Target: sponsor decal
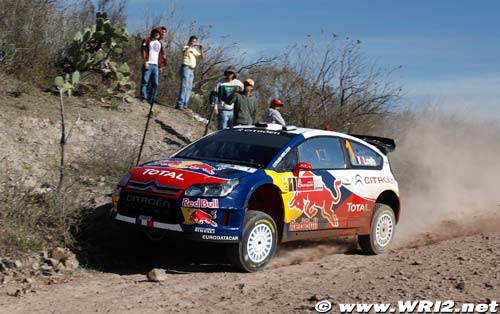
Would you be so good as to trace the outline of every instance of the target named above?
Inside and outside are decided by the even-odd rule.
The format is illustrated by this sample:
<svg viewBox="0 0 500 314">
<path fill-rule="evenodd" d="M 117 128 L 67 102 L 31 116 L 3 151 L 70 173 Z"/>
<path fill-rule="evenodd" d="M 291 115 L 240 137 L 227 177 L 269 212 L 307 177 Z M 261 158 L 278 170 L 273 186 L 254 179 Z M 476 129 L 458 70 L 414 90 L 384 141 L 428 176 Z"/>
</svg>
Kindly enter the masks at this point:
<svg viewBox="0 0 500 314">
<path fill-rule="evenodd" d="M 191 213 L 190 218 L 190 220 L 199 225 L 206 224 L 213 226 L 211 227 L 216 227 L 218 226 L 216 222 L 214 220 L 216 219 L 216 215 L 217 211 L 212 209 L 211 214 L 210 214 L 198 209 L 196 209 Z"/>
<path fill-rule="evenodd" d="M 156 198 L 152 198 L 144 196 L 134 195 L 130 194 L 126 196 L 126 201 L 128 202 L 132 202 L 139 203 L 151 206 L 163 207 L 167 209 L 170 207 L 170 201 L 168 200 Z"/>
<path fill-rule="evenodd" d="M 181 161 L 171 160 L 167 160 L 165 161 L 161 161 L 157 163 L 156 164 L 160 166 L 165 166 L 178 169 L 182 169 L 199 170 L 203 171 L 208 174 L 213 175 L 214 175 L 216 170 L 218 170 L 218 169 L 207 164 L 199 161 Z"/>
<path fill-rule="evenodd" d="M 292 219 L 289 225 L 289 230 L 292 231 L 302 231 L 313 230 L 317 230 L 319 229 L 318 218 L 314 217 L 316 218 L 311 219 L 307 218 L 303 218 L 298 222 Z"/>
<path fill-rule="evenodd" d="M 176 172 L 165 170 L 149 169 L 145 169 L 143 173 L 141 174 L 146 175 L 157 175 L 162 176 L 169 177 L 182 181 L 184 180 L 183 175 L 182 173 L 177 174 Z"/>
<path fill-rule="evenodd" d="M 137 224 L 149 227 L 154 227 L 154 222 L 151 218 L 150 216 L 146 216 L 140 215 L 136 220 L 136 224 Z"/>
<path fill-rule="evenodd" d="M 238 240 L 238 236 L 234 236 L 216 235 L 208 235 L 204 234 L 203 236 L 202 234 L 202 239 L 209 240 L 214 240 L 229 241 L 233 241 Z"/>
<path fill-rule="evenodd" d="M 291 147 L 287 147 L 280 155 L 277 159 L 273 164 L 272 166 L 275 168 L 284 157 L 291 149 Z"/>
<path fill-rule="evenodd" d="M 314 176 L 310 177 L 300 177 L 298 178 L 297 191 L 313 191 L 322 190 L 323 188 L 323 181 L 321 177 L 319 176 Z"/>
<path fill-rule="evenodd" d="M 268 130 L 250 129 L 238 129 L 236 130 L 240 132 L 255 133 L 271 134 L 274 135 L 280 135 L 280 132 L 272 131 Z"/>
<path fill-rule="evenodd" d="M 349 212 L 362 212 L 369 211 L 369 205 L 367 204 L 361 204 L 347 203 L 348 211 Z"/>
<path fill-rule="evenodd" d="M 215 233 L 215 229 L 210 228 L 196 227 L 195 227 L 194 231 L 200 233 L 213 234 Z"/>
<path fill-rule="evenodd" d="M 322 190 L 302 191 L 297 191 L 288 204 L 291 209 L 296 209 L 305 214 L 308 218 L 312 218 L 320 211 L 323 217 L 334 227 L 339 227 L 338 218 L 334 211 L 334 205 L 338 204 L 341 198 L 341 193 L 340 189 L 341 185 L 341 180 L 335 180 L 334 185 L 335 195 L 322 181 L 321 184 Z"/>
<path fill-rule="evenodd" d="M 355 183 L 356 185 L 360 184 L 362 185 L 363 183 L 361 175 L 357 174 L 356 173 L 355 179 Z"/>
<path fill-rule="evenodd" d="M 182 202 L 182 206 L 184 207 L 199 208 L 206 208 L 210 209 L 215 208 L 219 208 L 219 204 L 218 199 L 214 199 L 211 201 L 207 199 L 202 199 L 198 198 L 196 201 L 192 201 L 188 198 L 183 198 Z"/>
<path fill-rule="evenodd" d="M 387 177 L 379 177 L 373 176 L 375 177 L 364 177 L 364 179 L 363 180 L 365 184 L 394 184 L 396 183 L 394 179 L 394 178 L 386 176 Z"/>
<path fill-rule="evenodd" d="M 275 230 L 273 225 L 272 224 L 272 223 L 265 219 L 261 219 L 261 220 L 256 221 L 254 225 L 255 226 L 256 226 L 261 223 L 263 223 L 269 226 L 271 230 L 272 233 L 275 233 Z"/>
<path fill-rule="evenodd" d="M 318 191 L 323 189 L 323 181 L 321 177 L 319 176 L 305 176 L 297 178 L 293 177 L 287 178 L 288 182 L 288 191 L 292 192 L 295 191 Z"/>
</svg>

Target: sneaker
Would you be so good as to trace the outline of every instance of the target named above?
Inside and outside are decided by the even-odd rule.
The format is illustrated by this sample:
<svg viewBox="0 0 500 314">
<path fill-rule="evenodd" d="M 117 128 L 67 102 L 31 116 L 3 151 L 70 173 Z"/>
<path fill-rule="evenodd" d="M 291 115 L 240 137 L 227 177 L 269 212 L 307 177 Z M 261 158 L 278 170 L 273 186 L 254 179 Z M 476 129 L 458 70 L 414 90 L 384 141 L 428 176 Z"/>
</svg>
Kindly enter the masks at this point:
<svg viewBox="0 0 500 314">
<path fill-rule="evenodd" d="M 181 106 L 176 106 L 175 109 L 179 110 L 183 110 L 185 108 Z"/>
</svg>

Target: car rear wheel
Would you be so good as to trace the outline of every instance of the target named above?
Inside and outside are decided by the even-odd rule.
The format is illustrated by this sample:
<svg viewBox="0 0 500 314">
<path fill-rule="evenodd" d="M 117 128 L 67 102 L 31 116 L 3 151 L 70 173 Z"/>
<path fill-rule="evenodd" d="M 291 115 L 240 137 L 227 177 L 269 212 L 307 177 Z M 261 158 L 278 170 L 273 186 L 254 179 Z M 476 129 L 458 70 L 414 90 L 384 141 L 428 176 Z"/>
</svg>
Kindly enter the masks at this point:
<svg viewBox="0 0 500 314">
<path fill-rule="evenodd" d="M 364 252 L 370 254 L 382 254 L 389 248 L 394 236 L 396 225 L 396 220 L 393 209 L 386 204 L 375 203 L 374 213 L 373 213 L 369 235 L 359 235 L 358 238 L 359 245 Z"/>
<path fill-rule="evenodd" d="M 243 226 L 242 240 L 237 244 L 228 245 L 228 255 L 234 266 L 247 272 L 251 272 L 256 271 L 264 267 L 271 259 L 276 251 L 277 241 L 277 229 L 274 220 L 268 215 L 262 212 L 249 210 L 246 214 Z"/>
</svg>

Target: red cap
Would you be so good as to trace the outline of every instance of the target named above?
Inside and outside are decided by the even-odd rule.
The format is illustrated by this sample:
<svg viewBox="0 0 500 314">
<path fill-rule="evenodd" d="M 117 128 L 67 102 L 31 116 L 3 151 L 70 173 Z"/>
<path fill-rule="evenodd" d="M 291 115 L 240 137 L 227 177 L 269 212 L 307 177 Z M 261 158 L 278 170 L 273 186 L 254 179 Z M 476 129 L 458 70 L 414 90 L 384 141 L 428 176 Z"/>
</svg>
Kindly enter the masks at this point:
<svg viewBox="0 0 500 314">
<path fill-rule="evenodd" d="M 278 99 L 274 99 L 271 101 L 271 105 L 282 106 L 284 106 L 284 104 Z"/>
</svg>

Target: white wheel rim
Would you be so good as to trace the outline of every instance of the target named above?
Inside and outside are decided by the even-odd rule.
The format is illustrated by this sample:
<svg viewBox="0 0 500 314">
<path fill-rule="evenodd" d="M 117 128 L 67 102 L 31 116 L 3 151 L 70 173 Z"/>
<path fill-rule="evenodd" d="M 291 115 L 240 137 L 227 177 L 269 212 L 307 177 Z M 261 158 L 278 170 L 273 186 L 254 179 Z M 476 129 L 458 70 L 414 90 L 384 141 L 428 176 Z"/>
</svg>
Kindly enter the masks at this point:
<svg viewBox="0 0 500 314">
<path fill-rule="evenodd" d="M 249 235 L 247 243 L 247 249 L 248 255 L 251 261 L 255 263 L 259 263 L 265 260 L 269 255 L 271 251 L 273 239 L 273 235 L 269 226 L 265 224 L 259 224 L 252 229 Z"/>
<path fill-rule="evenodd" d="M 393 235 L 394 227 L 394 223 L 392 217 L 388 214 L 382 214 L 384 215 L 380 216 L 377 222 L 376 227 L 375 240 L 378 246 L 382 247 L 386 247 L 391 241 Z"/>
</svg>

